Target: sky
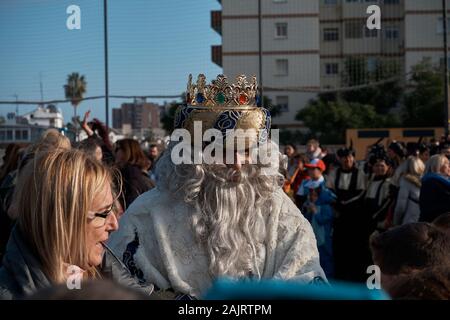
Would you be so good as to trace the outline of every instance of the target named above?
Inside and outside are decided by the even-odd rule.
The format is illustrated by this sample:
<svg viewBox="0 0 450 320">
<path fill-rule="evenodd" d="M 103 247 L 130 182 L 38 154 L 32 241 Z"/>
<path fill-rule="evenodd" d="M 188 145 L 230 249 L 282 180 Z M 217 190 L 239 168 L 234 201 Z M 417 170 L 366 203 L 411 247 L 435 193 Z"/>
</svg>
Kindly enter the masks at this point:
<svg viewBox="0 0 450 320">
<path fill-rule="evenodd" d="M 87 83 L 87 96 L 104 95 L 105 79 L 104 73 L 103 10 L 103 0 L 0 0 L 0 101 L 15 101 L 15 94 L 19 100 L 41 101 L 40 80 L 42 84 L 44 100 L 64 99 L 64 86 L 68 73 L 77 72 L 85 76 Z M 202 72 L 210 79 L 223 71 L 211 61 L 211 45 L 221 44 L 221 38 L 210 26 L 210 11 L 221 9 L 218 0 L 108 0 L 109 95 L 179 95 L 185 90 L 189 72 L 195 76 Z M 91 110 L 91 116 L 105 121 L 105 99 L 82 101 L 78 108 L 78 114 L 82 116 L 86 110 Z M 70 5 L 79 5 L 81 13 L 81 29 L 69 30 L 65 24 L 70 15 L 66 11 Z M 58 107 L 62 109 L 66 124 L 74 113 L 70 103 L 59 103 Z M 115 99 L 109 98 L 111 124 L 111 109 L 133 100 Z M 16 105 L 0 105 L 0 116 L 15 111 Z M 36 106 L 19 105 L 19 115 L 34 110 Z M 149 100 L 159 104 L 164 100 Z"/>
</svg>

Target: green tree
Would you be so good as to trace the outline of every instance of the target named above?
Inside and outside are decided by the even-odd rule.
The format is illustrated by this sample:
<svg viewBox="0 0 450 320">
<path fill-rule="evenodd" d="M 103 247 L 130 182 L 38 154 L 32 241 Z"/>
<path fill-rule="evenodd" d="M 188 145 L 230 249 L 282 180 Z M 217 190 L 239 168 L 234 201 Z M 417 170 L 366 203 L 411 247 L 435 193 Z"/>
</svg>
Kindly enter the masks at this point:
<svg viewBox="0 0 450 320">
<path fill-rule="evenodd" d="M 367 67 L 367 59 L 363 57 L 356 58 L 349 58 L 345 60 L 343 78 L 345 86 L 350 87 L 362 85 L 369 85 L 365 87 L 342 92 L 340 96 L 344 101 L 373 105 L 378 113 L 388 113 L 390 109 L 397 106 L 402 99 L 403 89 L 398 79 L 392 79 L 400 75 L 400 67 L 397 61 L 391 60 L 378 60 L 373 71 L 369 71 Z M 390 79 L 389 81 L 376 85 L 370 85 L 371 82 L 378 82 Z"/>
<path fill-rule="evenodd" d="M 341 99 L 334 101 L 326 100 L 319 96 L 319 99 L 310 101 L 307 106 L 297 113 L 296 119 L 304 122 L 314 136 L 320 138 L 321 142 L 327 144 L 336 144 L 345 143 L 345 133 L 347 128 L 369 128 L 382 127 L 393 124 L 389 117 L 381 115 L 377 113 L 374 106 L 353 102 L 348 102 Z"/>
<path fill-rule="evenodd" d="M 84 75 L 79 76 L 79 73 L 74 72 L 69 74 L 67 78 L 67 83 L 64 85 L 65 97 L 70 100 L 72 105 L 74 109 L 74 124 L 77 138 L 78 137 L 77 115 L 77 107 L 82 100 L 85 93 L 86 93 L 87 83 Z"/>
<path fill-rule="evenodd" d="M 412 68 L 411 84 L 415 87 L 405 95 L 403 113 L 404 125 L 408 127 L 442 126 L 445 115 L 444 104 L 445 88 L 443 73 L 441 69 L 433 66 L 430 59 L 424 59 L 422 62 Z"/>
</svg>

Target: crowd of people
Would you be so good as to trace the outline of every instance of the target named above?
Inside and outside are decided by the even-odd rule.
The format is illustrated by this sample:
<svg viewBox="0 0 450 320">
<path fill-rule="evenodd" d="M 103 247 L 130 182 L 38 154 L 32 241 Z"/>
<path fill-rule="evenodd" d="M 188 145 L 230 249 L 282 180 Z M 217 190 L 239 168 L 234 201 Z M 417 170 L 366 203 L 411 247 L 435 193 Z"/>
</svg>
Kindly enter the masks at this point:
<svg viewBox="0 0 450 320">
<path fill-rule="evenodd" d="M 308 141 L 305 154 L 298 153 L 293 145 L 285 146 L 285 157 L 273 141 L 266 144 L 272 154 L 279 155 L 279 163 L 254 163 L 247 149 L 233 151 L 234 161 L 230 164 L 175 164 L 170 158 L 178 143 L 173 141 L 163 146 L 152 145 L 145 151 L 135 139 L 125 139 L 110 143 L 107 129 L 97 118 L 90 122 L 87 112 L 81 126 L 88 136 L 85 140 L 73 143 L 57 130 L 49 129 L 32 145 L 11 144 L 7 149 L 0 172 L 0 299 L 75 299 L 123 297 L 133 299 L 202 299 L 218 278 L 252 281 L 272 279 L 319 286 L 333 286 L 333 281 L 364 282 L 368 279 L 367 266 L 376 265 L 381 269 L 381 286 L 394 299 L 450 299 L 450 185 L 449 146 L 445 140 L 439 146 L 420 144 L 406 146 L 396 140 L 385 149 L 378 143 L 369 148 L 366 159 L 358 163 L 351 147 L 340 148 L 335 155 L 322 148 L 317 140 Z M 179 107 L 175 122 L 175 128 L 191 129 L 190 122 L 199 120 L 212 127 L 216 121 L 239 128 L 240 123 L 228 117 L 247 117 L 246 127 L 270 129 L 270 115 L 257 105 L 244 108 L 228 107 L 232 112 L 219 114 L 213 109 L 208 113 L 198 96 L 205 87 L 204 77 L 199 76 L 199 87 L 188 84 L 187 104 Z M 248 82 L 239 77 L 240 86 L 229 87 L 239 92 L 240 101 L 254 101 L 254 96 L 241 96 L 255 90 L 256 82 L 243 91 L 238 90 Z M 224 85 L 224 77 L 220 75 L 204 94 L 215 91 L 217 83 Z"/>
<path fill-rule="evenodd" d="M 379 265 L 373 257 L 373 247 L 370 238 L 376 234 L 384 234 L 389 231 L 400 232 L 397 228 L 401 226 L 410 227 L 425 234 L 425 228 L 435 228 L 430 224 L 448 218 L 450 211 L 450 141 L 442 137 L 441 141 L 428 143 L 405 143 L 394 141 L 385 148 L 380 141 L 369 147 L 365 159 L 356 162 L 354 150 L 350 147 L 341 148 L 334 154 L 321 149 L 319 142 L 314 139 L 307 142 L 305 154 L 297 153 L 295 145 L 287 145 L 284 150 L 286 160 L 284 189 L 312 225 L 318 244 L 321 263 L 328 278 L 356 282 L 367 281 L 367 268 L 371 265 Z M 415 253 L 411 251 L 411 259 L 427 259 L 419 251 Z M 384 249 L 395 251 L 393 242 Z M 450 256 L 448 246 L 444 256 Z M 439 265 L 436 260 L 428 266 Z M 445 259 L 447 271 L 450 266 Z M 422 235 L 415 234 L 420 240 Z M 407 250 L 406 246 L 398 251 Z"/>
<path fill-rule="evenodd" d="M 35 144 L 28 145 L 13 143 L 7 146 L 1 169 L 0 192 L 1 205 L 0 210 L 0 259 L 3 269 L 0 275 L 0 286 L 3 290 L 0 295 L 3 299 L 14 298 L 30 294 L 54 283 L 59 283 L 67 278 L 67 271 L 73 265 L 76 273 L 82 269 L 85 279 L 112 279 L 119 284 L 138 289 L 149 294 L 153 291 L 152 286 L 139 285 L 132 277 L 122 262 L 108 247 L 106 243 L 110 233 L 118 229 L 118 220 L 130 203 L 140 195 L 154 187 L 153 177 L 150 171 L 159 154 L 158 145 L 152 145 L 149 153 L 145 154 L 139 143 L 132 139 L 122 139 L 113 144 L 109 141 L 106 129 L 102 123 L 96 119 L 88 124 L 89 111 L 82 126 L 89 138 L 74 144 L 56 129 L 48 129 Z M 84 223 L 86 214 L 88 223 Z"/>
</svg>

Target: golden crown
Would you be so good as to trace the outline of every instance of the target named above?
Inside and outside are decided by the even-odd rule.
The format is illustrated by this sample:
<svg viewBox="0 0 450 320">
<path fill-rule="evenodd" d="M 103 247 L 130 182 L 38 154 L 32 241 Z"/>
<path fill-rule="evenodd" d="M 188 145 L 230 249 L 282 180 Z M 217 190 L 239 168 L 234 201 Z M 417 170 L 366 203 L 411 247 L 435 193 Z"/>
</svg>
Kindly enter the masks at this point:
<svg viewBox="0 0 450 320">
<path fill-rule="evenodd" d="M 187 130 L 194 136 L 194 122 L 201 122 L 202 126 L 202 137 L 205 130 L 212 128 L 219 130 L 223 133 L 224 137 L 228 134 L 228 130 L 241 129 L 247 130 L 252 129 L 256 130 L 257 134 L 257 138 L 259 142 L 266 141 L 271 124 L 271 118 L 270 113 L 267 109 L 260 107 L 260 99 L 257 93 L 258 88 L 255 75 L 252 77 L 249 84 L 245 75 L 239 75 L 236 79 L 236 83 L 231 84 L 227 82 L 227 77 L 221 74 L 214 80 L 210 84 L 206 84 L 206 78 L 203 74 L 199 74 L 196 85 L 192 83 L 192 75 L 189 75 L 186 96 L 186 104 L 179 106 L 175 114 L 174 125 L 176 129 L 182 128 Z"/>
<path fill-rule="evenodd" d="M 245 75 L 236 76 L 236 83 L 228 83 L 227 77 L 222 74 L 218 75 L 216 79 L 211 82 L 211 84 L 207 84 L 205 75 L 201 74 L 198 76 L 196 85 L 192 83 L 192 76 L 190 73 L 188 81 L 186 96 L 187 105 L 195 106 L 214 107 L 225 107 L 229 108 L 233 106 L 238 107 L 236 108 L 247 106 L 255 106 L 259 105 L 259 98 L 257 94 L 258 88 L 256 78 L 254 75 L 248 83 Z"/>
</svg>

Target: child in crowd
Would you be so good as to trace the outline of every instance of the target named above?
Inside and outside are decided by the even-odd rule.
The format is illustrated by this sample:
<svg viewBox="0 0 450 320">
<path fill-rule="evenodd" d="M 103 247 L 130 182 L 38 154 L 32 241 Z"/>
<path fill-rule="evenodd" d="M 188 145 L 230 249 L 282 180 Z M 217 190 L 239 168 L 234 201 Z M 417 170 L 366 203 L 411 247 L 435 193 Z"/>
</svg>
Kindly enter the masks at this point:
<svg viewBox="0 0 450 320">
<path fill-rule="evenodd" d="M 320 258 L 320 263 L 327 277 L 332 278 L 334 274 L 332 246 L 332 236 L 333 214 L 331 204 L 335 197 L 331 190 L 326 188 L 322 174 L 325 169 L 322 160 L 316 159 L 306 165 L 310 179 L 301 184 L 301 194 L 307 200 L 304 202 L 302 212 L 311 224 L 316 237 Z"/>
</svg>

